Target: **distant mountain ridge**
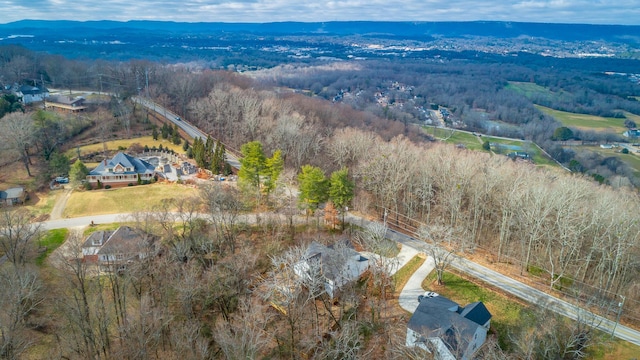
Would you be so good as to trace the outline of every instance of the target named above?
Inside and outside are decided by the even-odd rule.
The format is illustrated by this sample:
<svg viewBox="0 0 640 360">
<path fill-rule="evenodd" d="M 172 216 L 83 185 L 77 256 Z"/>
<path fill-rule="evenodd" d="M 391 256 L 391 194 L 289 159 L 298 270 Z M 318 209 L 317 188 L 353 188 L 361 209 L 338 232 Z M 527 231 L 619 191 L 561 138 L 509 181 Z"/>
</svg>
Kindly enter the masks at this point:
<svg viewBox="0 0 640 360">
<path fill-rule="evenodd" d="M 338 36 L 361 35 L 376 35 L 413 38 L 480 36 L 502 38 L 533 37 L 569 41 L 603 40 L 630 43 L 640 43 L 640 26 L 624 25 L 605 25 L 537 23 L 490 21 L 456 22 L 385 22 L 375 21 L 295 22 L 251 23 L 196 22 L 198 23 L 135 20 L 125 22 L 105 20 L 101 21 L 77 21 L 59 20 L 55 21 L 39 20 L 22 20 L 6 24 L 0 24 L 0 31 L 9 31 L 27 35 L 36 35 L 51 31 L 92 30 L 98 32 L 120 30 L 138 30 L 169 33 L 200 34 L 227 32 L 280 35 L 327 35 Z"/>
</svg>

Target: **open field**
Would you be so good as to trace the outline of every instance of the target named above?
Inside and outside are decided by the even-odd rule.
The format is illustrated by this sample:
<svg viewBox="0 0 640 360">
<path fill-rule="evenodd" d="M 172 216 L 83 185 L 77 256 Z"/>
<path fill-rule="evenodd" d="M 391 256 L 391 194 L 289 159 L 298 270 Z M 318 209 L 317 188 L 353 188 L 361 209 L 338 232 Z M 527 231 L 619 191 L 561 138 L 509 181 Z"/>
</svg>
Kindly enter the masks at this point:
<svg viewBox="0 0 640 360">
<path fill-rule="evenodd" d="M 568 93 L 562 91 L 560 92 L 554 92 L 545 87 L 529 82 L 516 82 L 512 81 L 507 84 L 506 89 L 511 90 L 520 94 L 532 100 L 537 99 L 544 99 L 559 98 L 568 96 Z"/>
<path fill-rule="evenodd" d="M 600 154 L 606 157 L 616 157 L 623 161 L 631 167 L 637 172 L 640 172 L 640 153 L 632 154 L 634 153 L 624 154 L 619 152 L 621 148 L 608 149 L 604 149 L 597 146 L 585 146 L 584 148 L 589 150 Z"/>
<path fill-rule="evenodd" d="M 150 148 L 154 147 L 158 148 L 161 144 L 163 148 L 168 148 L 172 149 L 177 153 L 184 153 L 181 145 L 175 145 L 169 140 L 160 138 L 157 140 L 153 140 L 152 136 L 144 136 L 142 137 L 127 139 L 123 139 L 108 141 L 106 143 L 108 150 L 117 150 L 120 148 L 128 149 L 132 144 L 138 143 L 143 147 L 146 145 Z M 93 144 L 80 147 L 80 153 L 83 154 L 99 152 L 104 151 L 103 142 Z M 75 148 L 67 151 L 66 155 L 70 157 L 77 157 L 77 151 Z"/>
<path fill-rule="evenodd" d="M 475 151 L 487 151 L 482 148 L 482 143 L 486 141 L 497 144 L 514 147 L 515 146 L 520 148 L 531 155 L 534 163 L 539 166 L 544 166 L 559 167 L 556 163 L 545 155 L 536 145 L 530 142 L 517 139 L 506 139 L 483 135 L 479 137 L 468 132 L 449 129 L 442 129 L 428 126 L 423 129 L 427 133 L 454 145 L 460 144 L 464 145 L 467 149 Z M 498 149 L 491 147 L 494 152 Z M 506 148 L 504 155 L 509 152 Z"/>
<path fill-rule="evenodd" d="M 584 114 L 580 114 L 554 110 L 553 109 L 538 105 L 534 105 L 537 109 L 561 122 L 564 126 L 577 128 L 587 130 L 607 131 L 619 134 L 622 134 L 626 129 L 624 126 L 624 119 L 620 118 L 610 118 Z"/>
<path fill-rule="evenodd" d="M 152 210 L 158 206 L 165 199 L 186 198 L 197 194 L 197 189 L 193 187 L 168 183 L 158 183 L 154 184 L 103 190 L 79 191 L 72 193 L 67 203 L 63 216 L 68 217 L 76 217 L 88 215 L 93 215 L 119 213 L 126 213 L 138 211 Z"/>
</svg>

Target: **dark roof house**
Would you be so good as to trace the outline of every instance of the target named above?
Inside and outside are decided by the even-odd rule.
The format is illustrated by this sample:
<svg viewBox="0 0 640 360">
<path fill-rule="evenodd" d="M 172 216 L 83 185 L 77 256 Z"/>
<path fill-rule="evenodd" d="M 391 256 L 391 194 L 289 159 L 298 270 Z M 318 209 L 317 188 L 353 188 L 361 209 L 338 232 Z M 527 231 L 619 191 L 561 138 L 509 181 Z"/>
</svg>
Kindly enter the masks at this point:
<svg viewBox="0 0 640 360">
<path fill-rule="evenodd" d="M 37 87 L 28 85 L 23 85 L 19 87 L 13 92 L 18 96 L 21 97 L 24 104 L 28 104 L 34 102 L 42 101 L 49 96 L 49 92 L 46 88 L 42 87 L 42 88 Z"/>
<path fill-rule="evenodd" d="M 475 353 L 485 341 L 487 332 L 490 326 L 491 315 L 482 302 L 475 302 L 464 307 L 444 297 L 436 295 L 429 297 L 420 297 L 418 307 L 409 321 L 407 328 L 406 346 L 418 346 L 435 353 L 437 359 L 471 359 Z"/>
</svg>

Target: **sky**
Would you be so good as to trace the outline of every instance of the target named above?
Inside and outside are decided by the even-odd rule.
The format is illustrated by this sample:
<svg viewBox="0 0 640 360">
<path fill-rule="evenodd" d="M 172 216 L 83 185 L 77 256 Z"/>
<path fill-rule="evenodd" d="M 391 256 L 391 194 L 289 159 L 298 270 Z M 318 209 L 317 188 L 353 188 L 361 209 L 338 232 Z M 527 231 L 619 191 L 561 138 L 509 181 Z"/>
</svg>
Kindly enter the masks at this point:
<svg viewBox="0 0 640 360">
<path fill-rule="evenodd" d="M 335 1 L 317 0 L 100 0 L 0 0 L 0 24 L 24 19 L 47 20 L 115 20 L 119 21 L 136 20 L 152 20 L 186 22 L 273 22 L 290 21 L 313 22 L 361 20 L 380 21 L 472 21 L 476 20 L 530 22 L 640 25 L 640 0 L 339 0 Z"/>
</svg>

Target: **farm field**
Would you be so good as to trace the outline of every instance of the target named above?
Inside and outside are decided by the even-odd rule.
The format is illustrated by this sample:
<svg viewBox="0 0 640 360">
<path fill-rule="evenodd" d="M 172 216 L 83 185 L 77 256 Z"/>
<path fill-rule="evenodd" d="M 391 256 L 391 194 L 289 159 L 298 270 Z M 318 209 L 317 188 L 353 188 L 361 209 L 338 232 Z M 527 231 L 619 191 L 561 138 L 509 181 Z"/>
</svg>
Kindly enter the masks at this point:
<svg viewBox="0 0 640 360">
<path fill-rule="evenodd" d="M 560 92 L 554 92 L 545 87 L 539 85 L 534 83 L 528 82 L 520 82 L 510 81 L 505 87 L 506 89 L 511 90 L 520 94 L 532 100 L 537 99 L 544 99 L 561 98 L 569 95 L 567 93 L 562 91 Z"/>
<path fill-rule="evenodd" d="M 636 171 L 636 173 L 640 173 L 640 153 L 632 154 L 634 153 L 624 154 L 619 152 L 621 148 L 607 149 L 603 149 L 597 146 L 591 146 L 587 147 L 585 146 L 586 149 L 593 151 L 602 155 L 602 156 L 609 157 L 613 156 L 618 158 L 626 163 Z"/>
<path fill-rule="evenodd" d="M 555 110 L 553 109 L 538 105 L 533 105 L 538 109 L 544 113 L 555 118 L 565 126 L 588 130 L 607 131 L 619 134 L 623 133 L 626 129 L 624 126 L 624 119 L 620 118 L 613 118 L 582 114 L 573 113 Z"/>
<path fill-rule="evenodd" d="M 157 184 L 144 185 L 103 190 L 79 191 L 73 192 L 68 201 L 63 215 L 66 217 L 78 217 L 88 215 L 93 215 L 119 213 L 127 213 L 139 211 L 152 210 L 158 207 L 164 199 L 169 199 L 186 198 L 196 195 L 198 190 L 194 187 L 176 184 L 166 183 L 155 183 Z"/>
<path fill-rule="evenodd" d="M 462 144 L 468 149 L 476 151 L 487 151 L 482 148 L 482 143 L 486 140 L 492 143 L 504 146 L 502 149 L 492 146 L 492 151 L 505 155 L 509 152 L 516 151 L 524 151 L 532 155 L 534 164 L 541 166 L 548 166 L 557 167 L 557 164 L 551 159 L 544 155 L 540 149 L 536 145 L 529 142 L 516 139 L 510 139 L 498 138 L 484 135 L 480 137 L 464 131 L 457 131 L 450 129 L 444 129 L 432 127 L 425 127 L 424 131 L 429 134 L 446 142 L 452 144 Z"/>
</svg>

